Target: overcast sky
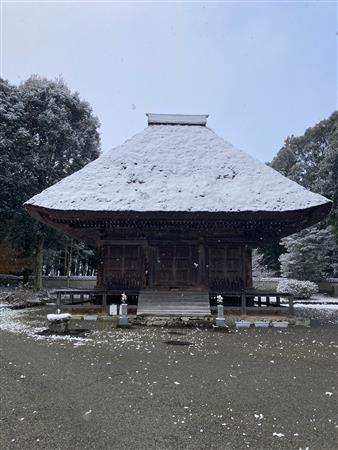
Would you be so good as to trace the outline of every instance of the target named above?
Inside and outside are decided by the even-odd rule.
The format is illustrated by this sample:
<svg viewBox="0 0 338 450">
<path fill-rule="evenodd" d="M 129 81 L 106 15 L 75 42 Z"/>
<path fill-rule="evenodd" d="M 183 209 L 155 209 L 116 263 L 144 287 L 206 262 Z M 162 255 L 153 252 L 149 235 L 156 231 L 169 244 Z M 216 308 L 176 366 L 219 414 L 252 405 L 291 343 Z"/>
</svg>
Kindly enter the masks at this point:
<svg viewBox="0 0 338 450">
<path fill-rule="evenodd" d="M 61 75 L 72 90 L 77 90 L 83 99 L 89 101 L 100 121 L 103 152 L 146 127 L 145 112 L 168 113 L 209 113 L 209 127 L 227 140 L 263 161 L 271 160 L 287 136 L 303 134 L 306 128 L 329 116 L 337 107 L 337 50 L 336 46 L 337 2 L 225 2 L 221 3 L 145 2 L 10 2 L 2 1 L 1 76 L 16 84 L 35 73 L 50 78 Z"/>
</svg>

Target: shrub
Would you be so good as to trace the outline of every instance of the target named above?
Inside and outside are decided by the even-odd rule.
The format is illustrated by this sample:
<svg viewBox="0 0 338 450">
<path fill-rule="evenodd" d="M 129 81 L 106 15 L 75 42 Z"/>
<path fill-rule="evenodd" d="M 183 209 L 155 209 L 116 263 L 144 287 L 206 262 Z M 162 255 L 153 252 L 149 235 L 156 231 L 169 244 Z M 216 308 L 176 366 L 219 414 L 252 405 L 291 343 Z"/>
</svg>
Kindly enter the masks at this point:
<svg viewBox="0 0 338 450">
<path fill-rule="evenodd" d="M 318 292 L 318 287 L 316 283 L 308 281 L 303 281 L 292 279 L 284 279 L 278 282 L 277 291 L 287 293 L 294 294 L 295 298 L 304 299 L 308 299 L 314 294 Z"/>
</svg>

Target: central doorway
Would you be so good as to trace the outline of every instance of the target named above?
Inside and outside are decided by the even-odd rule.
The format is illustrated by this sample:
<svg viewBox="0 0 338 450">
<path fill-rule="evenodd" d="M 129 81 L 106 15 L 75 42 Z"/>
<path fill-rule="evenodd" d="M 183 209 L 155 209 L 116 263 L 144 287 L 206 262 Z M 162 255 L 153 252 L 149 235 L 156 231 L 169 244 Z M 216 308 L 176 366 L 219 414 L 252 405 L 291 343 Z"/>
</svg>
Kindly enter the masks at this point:
<svg viewBox="0 0 338 450">
<path fill-rule="evenodd" d="M 157 246 L 155 252 L 155 286 L 168 289 L 179 288 L 190 288 L 197 285 L 198 273 L 198 251 L 196 245 L 181 243 L 172 243 L 164 244 L 164 243 Z"/>
</svg>

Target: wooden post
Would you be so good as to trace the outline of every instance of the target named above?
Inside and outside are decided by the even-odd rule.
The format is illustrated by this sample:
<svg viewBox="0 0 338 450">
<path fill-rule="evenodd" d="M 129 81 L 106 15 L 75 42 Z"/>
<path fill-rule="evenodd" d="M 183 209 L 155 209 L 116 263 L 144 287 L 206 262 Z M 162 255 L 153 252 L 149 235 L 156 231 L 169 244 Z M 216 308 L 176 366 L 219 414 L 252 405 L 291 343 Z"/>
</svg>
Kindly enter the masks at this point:
<svg viewBox="0 0 338 450">
<path fill-rule="evenodd" d="M 61 292 L 57 292 L 57 312 L 58 314 L 61 307 Z"/>
<path fill-rule="evenodd" d="M 149 270 L 150 272 L 149 255 L 149 246 L 147 245 L 143 245 L 142 249 L 144 261 L 144 272 L 142 280 L 143 280 L 143 286 L 147 288 L 149 287 L 150 283 L 150 277 Z"/>
<path fill-rule="evenodd" d="M 243 285 L 242 283 L 242 288 L 246 288 L 250 286 L 247 285 L 247 279 L 246 254 L 246 246 L 242 245 L 244 246 L 241 246 L 241 262 L 242 266 L 241 269 L 242 279 Z M 228 255 L 228 249 L 227 251 L 226 258 Z"/>
<path fill-rule="evenodd" d="M 149 287 L 153 288 L 155 286 L 157 271 L 156 265 L 157 257 L 157 252 L 156 248 L 152 246 L 148 246 L 149 256 L 148 264 L 149 276 Z"/>
<path fill-rule="evenodd" d="M 241 313 L 242 315 L 246 315 L 246 296 L 243 292 L 241 295 Z"/>
<path fill-rule="evenodd" d="M 258 306 L 261 307 L 262 306 L 261 297 L 262 296 L 258 296 Z"/>
<path fill-rule="evenodd" d="M 277 296 L 276 299 L 276 303 L 279 308 L 280 306 L 280 296 Z"/>
<path fill-rule="evenodd" d="M 247 244 L 244 249 L 245 257 L 245 276 L 244 280 L 243 280 L 246 287 L 251 288 L 253 287 L 252 272 L 252 249 Z"/>
<path fill-rule="evenodd" d="M 199 243 L 198 248 L 198 259 L 199 257 L 198 264 L 199 264 L 198 269 L 198 284 L 199 286 L 203 286 L 205 283 L 205 249 L 203 244 L 201 243 Z"/>
<path fill-rule="evenodd" d="M 267 307 L 270 306 L 270 297 L 268 296 L 266 296 L 266 305 Z"/>
<path fill-rule="evenodd" d="M 105 293 L 103 294 L 102 295 L 102 310 L 103 314 L 107 314 L 107 294 Z"/>
<path fill-rule="evenodd" d="M 290 295 L 289 298 L 289 313 L 290 315 L 294 315 L 294 299 L 293 295 Z"/>
</svg>

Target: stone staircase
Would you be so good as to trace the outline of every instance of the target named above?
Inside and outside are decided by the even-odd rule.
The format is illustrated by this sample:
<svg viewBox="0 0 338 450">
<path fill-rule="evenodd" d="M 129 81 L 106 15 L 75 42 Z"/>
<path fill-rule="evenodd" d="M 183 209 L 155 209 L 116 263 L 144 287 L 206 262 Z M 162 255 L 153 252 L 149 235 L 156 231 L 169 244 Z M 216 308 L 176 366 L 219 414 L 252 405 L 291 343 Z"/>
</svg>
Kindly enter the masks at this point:
<svg viewBox="0 0 338 450">
<path fill-rule="evenodd" d="M 137 315 L 168 316 L 202 317 L 211 315 L 209 299 L 209 293 L 206 291 L 167 291 L 145 290 L 139 292 Z"/>
</svg>

